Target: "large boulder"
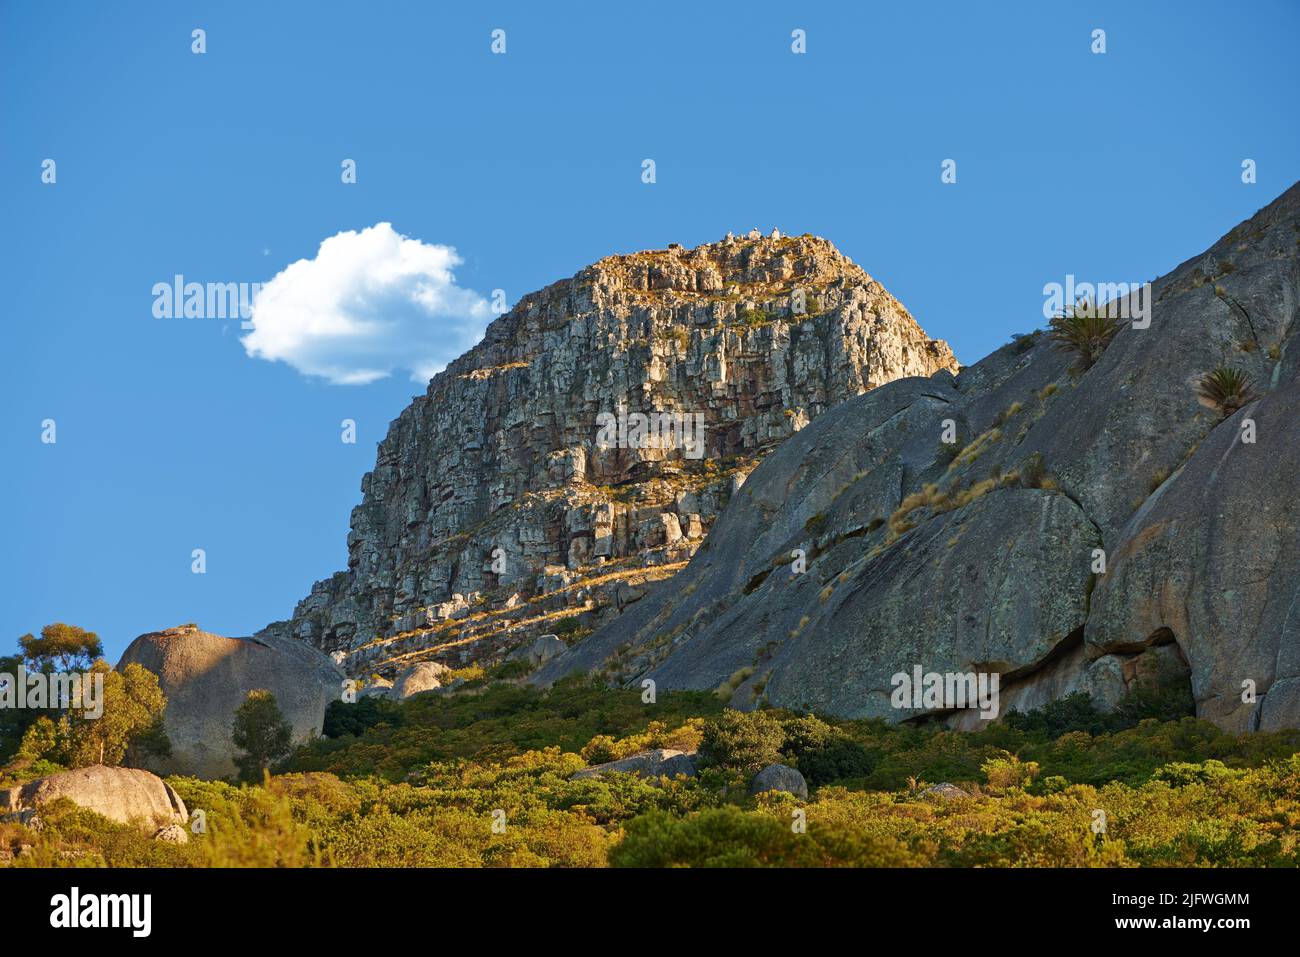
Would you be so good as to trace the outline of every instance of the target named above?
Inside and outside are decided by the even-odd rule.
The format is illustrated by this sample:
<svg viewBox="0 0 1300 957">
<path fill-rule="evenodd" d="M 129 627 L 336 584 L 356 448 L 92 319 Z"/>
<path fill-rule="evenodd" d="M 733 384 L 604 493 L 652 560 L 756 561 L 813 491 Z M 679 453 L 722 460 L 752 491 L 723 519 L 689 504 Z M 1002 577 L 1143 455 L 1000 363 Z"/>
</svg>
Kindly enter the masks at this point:
<svg viewBox="0 0 1300 957">
<path fill-rule="evenodd" d="M 797 769 L 781 764 L 772 764 L 760 770 L 751 783 L 751 793 L 755 795 L 766 792 L 780 792 L 789 793 L 801 798 L 808 798 L 808 788 L 805 778 Z"/>
<path fill-rule="evenodd" d="M 24 815 L 63 797 L 82 807 L 122 824 L 133 824 L 153 834 L 176 825 L 185 834 L 183 826 L 188 822 L 188 814 L 182 799 L 164 780 L 145 770 L 98 765 L 61 772 L 5 790 L 0 790 L 0 814 Z"/>
<path fill-rule="evenodd" d="M 420 694 L 441 689 L 448 673 L 452 670 L 447 666 L 438 662 L 427 661 L 418 663 L 400 674 L 388 692 L 388 696 L 393 699 L 402 700 Z"/>
<path fill-rule="evenodd" d="M 563 641 L 555 634 L 546 634 L 538 637 L 535 641 L 521 646 L 510 653 L 505 660 L 512 661 L 522 661 L 534 668 L 539 666 L 563 653 L 567 647 Z"/>
<path fill-rule="evenodd" d="M 1176 641 L 1191 662 L 1191 683 L 1199 714 L 1233 730 L 1300 728 L 1300 499 L 1295 481 L 1300 472 L 1300 381 L 1294 381 L 1266 395 L 1216 428 L 1188 461 L 1132 518 L 1093 597 L 1094 610 L 1087 627 L 1087 644 L 1098 653 L 1129 651 L 1163 641 Z M 1253 424 L 1255 443 L 1243 442 L 1247 420 Z"/>
<path fill-rule="evenodd" d="M 192 624 L 142 635 L 128 646 L 117 666 L 119 670 L 135 662 L 157 675 L 167 702 L 164 723 L 172 748 L 171 757 L 150 759 L 150 768 L 164 774 L 185 774 L 211 779 L 227 777 L 236 773 L 231 735 L 235 712 L 253 689 L 269 689 L 292 730 L 294 744 L 304 743 L 320 734 L 327 704 L 342 697 L 344 675 L 327 656 L 303 642 L 271 637 L 255 639 L 229 638 L 202 631 Z"/>
</svg>

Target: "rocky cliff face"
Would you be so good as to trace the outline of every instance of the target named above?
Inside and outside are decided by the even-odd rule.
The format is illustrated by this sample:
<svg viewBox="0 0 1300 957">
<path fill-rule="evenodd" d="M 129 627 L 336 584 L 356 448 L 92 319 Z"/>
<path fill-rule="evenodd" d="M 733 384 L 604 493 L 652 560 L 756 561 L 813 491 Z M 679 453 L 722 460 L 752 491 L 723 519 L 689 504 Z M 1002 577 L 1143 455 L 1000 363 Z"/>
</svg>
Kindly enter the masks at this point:
<svg viewBox="0 0 1300 957">
<path fill-rule="evenodd" d="M 539 683 L 578 669 L 599 670 L 615 682 L 719 691 L 735 707 L 777 706 L 900 720 L 946 713 L 951 704 L 898 707 L 891 699 L 898 673 L 987 674 L 1000 678 L 1002 710 L 1032 707 L 1079 690 L 1110 706 L 1142 676 L 1162 675 L 1189 684 L 1200 715 L 1232 729 L 1300 726 L 1300 346 L 1299 185 L 1211 247 L 1154 283 L 1150 327 L 1124 323 L 1096 364 L 1081 372 L 1047 335 L 1025 336 L 957 375 L 899 379 L 828 410 L 766 457 L 726 507 L 686 569 L 537 673 Z M 1243 372 L 1257 397 L 1238 410 L 1212 406 L 1198 386 L 1217 367 Z M 957 727 L 982 720 L 968 710 L 945 715 Z M 945 445 L 944 429 L 954 429 L 959 441 Z"/>
<path fill-rule="evenodd" d="M 289 621 L 268 626 L 267 634 L 300 638 L 332 653 L 354 674 L 389 673 L 420 659 L 487 661 L 539 633 L 558 630 L 573 641 L 643 595 L 645 585 L 679 571 L 704 539 L 717 515 L 765 453 L 834 405 L 903 376 L 925 376 L 958 368 L 946 343 L 930 339 L 892 296 L 824 239 L 752 234 L 687 250 L 680 247 L 608 258 L 523 300 L 489 327 L 482 342 L 448 367 L 390 427 L 352 516 L 347 569 L 316 585 Z M 648 436 L 638 429 L 637 415 L 672 417 L 649 420 Z"/>
</svg>

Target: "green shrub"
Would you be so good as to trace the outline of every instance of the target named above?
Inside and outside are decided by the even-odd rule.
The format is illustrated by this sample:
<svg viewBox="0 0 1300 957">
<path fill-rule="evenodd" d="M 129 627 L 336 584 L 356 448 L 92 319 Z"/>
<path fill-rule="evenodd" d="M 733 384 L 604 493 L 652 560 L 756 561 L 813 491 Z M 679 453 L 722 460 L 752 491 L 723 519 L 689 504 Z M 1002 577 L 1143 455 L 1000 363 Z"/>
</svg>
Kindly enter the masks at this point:
<svg viewBox="0 0 1300 957">
<path fill-rule="evenodd" d="M 1108 306 L 1095 306 L 1086 301 L 1082 301 L 1050 321 L 1051 337 L 1058 348 L 1075 356 L 1077 371 L 1085 371 L 1097 361 L 1121 327 L 1120 321 L 1111 315 Z"/>
<path fill-rule="evenodd" d="M 326 738 L 337 738 L 346 735 L 359 735 L 380 724 L 401 725 L 402 711 L 398 703 L 381 698 L 371 696 L 361 698 L 350 704 L 339 700 L 331 701 L 326 708 L 322 732 Z"/>
<path fill-rule="evenodd" d="M 1219 367 L 1203 375 L 1198 385 L 1198 395 L 1207 402 L 1219 410 L 1224 417 L 1228 417 L 1257 398 L 1246 374 L 1237 368 Z"/>
<path fill-rule="evenodd" d="M 802 755 L 797 760 L 798 768 L 810 786 L 817 787 L 842 780 L 864 778 L 874 770 L 877 758 L 860 743 L 847 736 L 842 735 L 834 738 L 818 748 Z"/>
<path fill-rule="evenodd" d="M 771 764 L 780 762 L 786 737 L 784 728 L 778 718 L 766 711 L 743 712 L 727 709 L 715 719 L 705 723 L 698 755 L 705 766 L 716 766 L 752 774 Z"/>
</svg>

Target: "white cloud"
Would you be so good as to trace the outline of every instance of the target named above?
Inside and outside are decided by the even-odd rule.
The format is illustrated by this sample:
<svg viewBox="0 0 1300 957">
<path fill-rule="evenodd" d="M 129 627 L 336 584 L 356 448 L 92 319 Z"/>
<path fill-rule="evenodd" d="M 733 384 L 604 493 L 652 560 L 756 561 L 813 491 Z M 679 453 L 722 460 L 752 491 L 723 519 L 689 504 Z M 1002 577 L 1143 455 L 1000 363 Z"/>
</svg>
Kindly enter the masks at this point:
<svg viewBox="0 0 1300 957">
<path fill-rule="evenodd" d="M 413 380 L 424 382 L 478 340 L 491 317 L 488 302 L 475 292 L 456 286 L 452 270 L 462 262 L 452 247 L 425 243 L 400 235 L 386 222 L 359 231 L 343 231 L 322 241 L 314 259 L 303 259 L 291 264 L 262 286 L 251 307 L 253 331 L 240 339 L 248 356 L 287 363 L 305 375 L 321 377 L 334 384 L 365 384 L 387 376 L 400 369 L 409 371 Z"/>
</svg>

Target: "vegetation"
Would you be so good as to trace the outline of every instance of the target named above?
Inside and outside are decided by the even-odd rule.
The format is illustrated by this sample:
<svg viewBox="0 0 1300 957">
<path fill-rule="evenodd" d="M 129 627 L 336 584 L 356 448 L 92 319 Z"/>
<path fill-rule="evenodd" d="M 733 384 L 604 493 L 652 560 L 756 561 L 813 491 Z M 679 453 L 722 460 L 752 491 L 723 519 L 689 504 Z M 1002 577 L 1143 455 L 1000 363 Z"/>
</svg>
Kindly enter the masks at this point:
<svg viewBox="0 0 1300 957">
<path fill-rule="evenodd" d="M 22 657 L 29 669 L 35 671 L 64 673 L 89 670 L 92 664 L 103 656 L 102 645 L 96 633 L 63 623 L 53 623 L 44 627 L 39 638 L 29 633 L 18 639 Z"/>
<path fill-rule="evenodd" d="M 1085 300 L 1081 301 L 1050 321 L 1050 336 L 1058 348 L 1075 356 L 1077 371 L 1085 371 L 1097 361 L 1120 329 L 1121 323 L 1119 319 L 1111 315 L 1109 307 L 1095 305 Z"/>
<path fill-rule="evenodd" d="M 94 715 L 90 709 L 89 695 L 71 706 L 26 711 L 30 718 L 16 749 L 18 757 L 27 762 L 51 763 L 60 767 L 85 767 L 89 765 L 138 765 L 150 754 L 169 754 L 172 749 L 162 725 L 162 713 L 167 705 L 156 676 L 138 664 L 129 664 L 121 671 L 114 671 L 100 658 L 81 678 L 83 686 L 94 680 L 103 681 L 103 700 L 96 702 Z"/>
<path fill-rule="evenodd" d="M 234 760 L 244 780 L 260 780 L 272 764 L 287 756 L 291 750 L 292 728 L 285 719 L 272 693 L 266 689 L 250 691 L 244 703 L 236 710 L 231 739 L 239 753 Z"/>
<path fill-rule="evenodd" d="M 940 725 L 889 725 L 877 720 L 835 721 L 780 710 L 730 711 L 709 693 L 661 693 L 654 704 L 642 703 L 640 691 L 609 689 L 582 678 L 564 679 L 547 692 L 485 677 L 460 694 L 335 706 L 328 736 L 294 752 L 279 772 L 248 785 L 169 778 L 189 807 L 204 810 L 208 829 L 183 845 L 166 844 L 62 801 L 44 808 L 42 831 L 0 823 L 0 856 L 28 847 L 13 863 L 26 866 L 841 866 L 1298 866 L 1300 853 L 1300 731 L 1232 735 L 1192 717 L 1186 685 L 1140 687 L 1112 713 L 1100 713 L 1082 693 L 973 732 L 953 732 Z M 626 775 L 573 779 L 580 768 L 657 747 L 698 750 L 698 777 L 648 780 Z M 782 793 L 749 796 L 748 776 L 773 760 L 799 768 L 813 789 L 807 801 Z M 926 785 L 951 781 L 969 795 L 948 801 L 925 795 Z M 1095 810 L 1105 811 L 1106 828 L 1094 834 Z M 246 705 L 265 722 L 270 708 Z M 354 724 L 342 719 L 348 708 L 360 716 Z"/>
<path fill-rule="evenodd" d="M 1198 396 L 1220 411 L 1225 418 L 1233 414 L 1257 398 L 1245 373 L 1236 368 L 1218 367 L 1202 377 L 1198 386 Z"/>
</svg>

